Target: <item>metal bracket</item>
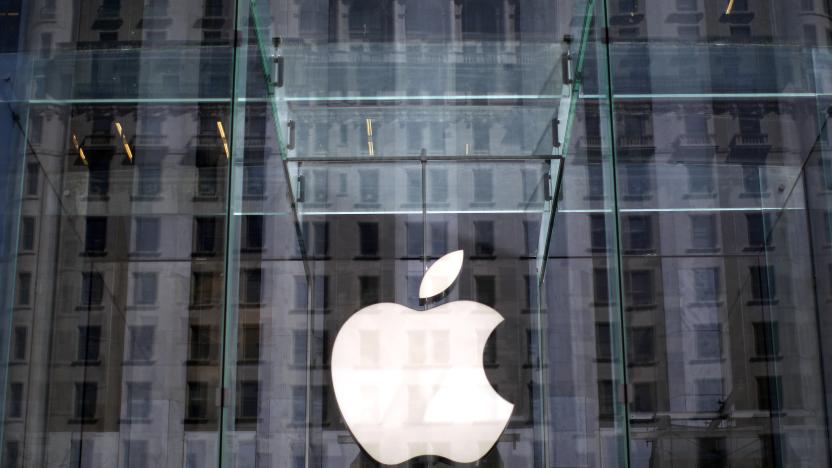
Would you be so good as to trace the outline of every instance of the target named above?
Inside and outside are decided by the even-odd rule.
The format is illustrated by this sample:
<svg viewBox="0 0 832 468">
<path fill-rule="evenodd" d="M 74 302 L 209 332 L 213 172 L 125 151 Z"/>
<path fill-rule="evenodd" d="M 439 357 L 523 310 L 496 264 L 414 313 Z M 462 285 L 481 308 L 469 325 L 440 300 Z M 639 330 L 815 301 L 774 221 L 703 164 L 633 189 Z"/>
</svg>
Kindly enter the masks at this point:
<svg viewBox="0 0 832 468">
<path fill-rule="evenodd" d="M 560 148 L 562 144 L 559 137 L 559 127 L 560 121 L 558 118 L 554 118 L 551 122 L 552 144 L 553 148 Z"/>
<path fill-rule="evenodd" d="M 286 150 L 291 150 L 295 149 L 296 142 L 295 137 L 295 132 L 296 124 L 294 120 L 290 120 L 287 122 L 288 134 L 288 140 L 286 146 Z"/>
</svg>

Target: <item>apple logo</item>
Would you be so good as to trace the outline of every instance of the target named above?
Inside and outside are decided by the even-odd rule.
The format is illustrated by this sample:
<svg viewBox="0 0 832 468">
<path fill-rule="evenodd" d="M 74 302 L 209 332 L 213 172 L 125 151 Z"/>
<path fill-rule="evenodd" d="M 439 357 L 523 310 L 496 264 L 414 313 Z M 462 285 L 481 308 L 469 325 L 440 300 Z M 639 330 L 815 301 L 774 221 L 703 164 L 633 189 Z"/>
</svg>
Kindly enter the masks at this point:
<svg viewBox="0 0 832 468">
<path fill-rule="evenodd" d="M 381 464 L 398 464 L 418 456 L 435 455 L 461 463 L 475 462 L 487 454 L 506 427 L 514 406 L 502 398 L 488 382 L 483 365 L 483 352 L 488 337 L 504 319 L 497 311 L 483 304 L 470 301 L 455 301 L 422 311 L 391 303 L 374 304 L 359 310 L 344 323 L 335 340 L 331 356 L 331 373 L 336 400 L 348 428 L 367 453 Z M 431 266 L 422 279 L 419 294 L 421 299 L 433 298 L 445 292 L 455 281 L 462 267 L 464 252 L 460 250 L 445 255 Z"/>
</svg>

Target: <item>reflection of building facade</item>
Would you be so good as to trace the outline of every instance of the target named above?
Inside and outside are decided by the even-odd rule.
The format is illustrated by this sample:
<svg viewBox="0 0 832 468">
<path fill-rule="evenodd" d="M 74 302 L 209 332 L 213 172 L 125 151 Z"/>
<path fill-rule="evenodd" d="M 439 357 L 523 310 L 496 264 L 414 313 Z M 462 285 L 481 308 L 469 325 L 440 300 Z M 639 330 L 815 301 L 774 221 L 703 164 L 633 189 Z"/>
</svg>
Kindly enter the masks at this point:
<svg viewBox="0 0 832 468">
<path fill-rule="evenodd" d="M 631 465 L 636 466 L 818 466 L 828 462 L 822 336 L 832 277 L 828 251 L 832 236 L 825 206 L 830 185 L 818 145 L 822 50 L 831 41 L 828 2 L 805 2 L 789 7 L 734 0 L 729 10 L 695 1 L 610 2 L 609 25 L 615 141 L 608 141 L 601 54 L 586 53 L 584 92 L 577 106 L 544 292 L 538 294 L 534 272 L 544 197 L 540 163 L 435 164 L 422 173 L 420 164 L 333 166 L 300 165 L 305 195 L 299 204 L 304 250 L 297 241 L 279 147 L 286 121 L 277 124 L 257 80 L 259 61 L 232 66 L 236 11 L 232 2 L 41 2 L 22 15 L 20 49 L 31 52 L 25 171 L 22 175 L 14 307 L 10 325 L 3 466 L 219 466 L 220 454 L 236 466 L 340 466 L 366 462 L 343 424 L 329 386 L 328 354 L 338 328 L 350 313 L 368 304 L 390 300 L 414 307 L 424 260 L 462 247 L 469 255 L 453 299 L 474 299 L 497 308 L 507 319 L 486 349 L 484 361 L 494 387 L 516 405 L 515 414 L 487 466 L 532 466 L 544 437 L 552 441 L 552 466 L 597 466 L 616 463 L 613 442 L 619 424 L 617 368 L 625 363 Z M 566 1 L 290 1 L 264 9 L 282 35 L 287 67 L 280 118 L 295 121 L 295 156 L 540 155 L 560 99 L 559 67 L 563 36 L 583 20 Z M 615 150 L 618 218 L 610 217 L 610 146 Z M 536 377 L 540 335 L 545 336 L 547 381 Z M 614 314 L 624 308 L 626 352 L 621 356 Z M 231 101 L 232 85 L 254 97 L 242 104 Z M 548 326 L 535 322 L 539 294 Z M 614 261 L 620 252 L 620 305 Z M 551 421 L 540 429 L 543 403 Z"/>
</svg>

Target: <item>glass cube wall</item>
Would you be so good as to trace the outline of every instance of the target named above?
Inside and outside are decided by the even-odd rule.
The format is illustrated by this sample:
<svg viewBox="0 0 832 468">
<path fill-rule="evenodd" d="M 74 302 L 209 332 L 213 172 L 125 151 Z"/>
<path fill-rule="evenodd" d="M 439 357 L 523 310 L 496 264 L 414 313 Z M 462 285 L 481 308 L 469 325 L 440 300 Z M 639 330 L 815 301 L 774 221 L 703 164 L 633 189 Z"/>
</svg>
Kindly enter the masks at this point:
<svg viewBox="0 0 832 468">
<path fill-rule="evenodd" d="M 468 299 L 498 310 L 505 320 L 488 336 L 481 360 L 491 388 L 514 406 L 505 430 L 476 466 L 497 467 L 815 467 L 832 465 L 828 402 L 832 387 L 832 163 L 832 2 L 823 0 L 77 0 L 0 0 L 0 467 L 133 468 L 156 467 L 378 467 L 347 425 L 330 377 L 334 341 L 345 321 L 361 308 L 388 301 L 423 312 L 436 306 L 419 299 L 419 286 L 426 269 L 447 252 L 464 250 L 463 269 L 440 304 Z M 408 335 L 408 347 L 430 362 L 446 363 L 455 344 L 442 330 Z M 442 443 L 425 443 L 421 455 L 399 466 L 470 466 L 442 457 Z M 369 413 L 388 412 L 368 386 L 364 402 Z M 361 344 L 372 352 L 375 340 L 368 336 Z"/>
</svg>

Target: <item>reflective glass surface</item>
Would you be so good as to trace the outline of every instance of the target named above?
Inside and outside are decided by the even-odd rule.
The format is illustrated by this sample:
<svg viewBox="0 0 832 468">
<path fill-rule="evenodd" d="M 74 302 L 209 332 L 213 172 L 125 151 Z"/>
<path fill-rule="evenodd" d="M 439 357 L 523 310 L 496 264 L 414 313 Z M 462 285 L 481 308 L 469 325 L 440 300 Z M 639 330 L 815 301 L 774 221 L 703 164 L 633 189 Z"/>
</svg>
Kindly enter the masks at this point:
<svg viewBox="0 0 832 468">
<path fill-rule="evenodd" d="M 207 0 L 174 2 L 169 0 L 0 1 L 0 375 L 0 467 L 365 467 L 387 460 L 402 466 L 575 467 L 813 467 L 831 464 L 829 418 L 832 273 L 832 166 L 828 123 L 832 101 L 832 7 L 828 1 L 696 0 Z M 428 300 L 418 297 L 422 278 L 439 257 L 462 249 L 462 269 L 448 290 Z M 407 460 L 384 457 L 375 449 L 402 435 Z M 499 397 L 512 405 L 510 415 L 485 413 Z M 458 313 L 477 310 L 463 331 Z M 504 321 L 485 325 L 492 308 Z M 355 317 L 369 320 L 355 331 Z"/>
</svg>

